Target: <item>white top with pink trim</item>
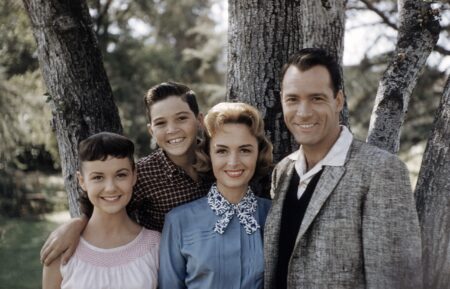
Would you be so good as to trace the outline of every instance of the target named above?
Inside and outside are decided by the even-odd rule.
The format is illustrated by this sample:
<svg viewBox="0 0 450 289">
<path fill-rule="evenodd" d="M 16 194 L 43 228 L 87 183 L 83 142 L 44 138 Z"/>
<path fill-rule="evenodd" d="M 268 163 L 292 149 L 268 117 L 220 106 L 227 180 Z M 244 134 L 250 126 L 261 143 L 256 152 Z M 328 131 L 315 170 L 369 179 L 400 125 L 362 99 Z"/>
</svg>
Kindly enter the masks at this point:
<svg viewBox="0 0 450 289">
<path fill-rule="evenodd" d="M 105 288 L 112 289 L 153 289 L 157 288 L 157 280 L 159 265 L 159 254 L 160 232 L 149 230 L 143 228 L 139 234 L 134 240 L 127 244 L 122 246 L 110 249 L 104 249 L 96 247 L 90 244 L 85 240 L 82 237 L 74 254 L 66 265 L 62 265 L 60 269 L 63 280 L 61 286 L 62 289 L 86 289 L 90 288 L 101 289 Z"/>
</svg>

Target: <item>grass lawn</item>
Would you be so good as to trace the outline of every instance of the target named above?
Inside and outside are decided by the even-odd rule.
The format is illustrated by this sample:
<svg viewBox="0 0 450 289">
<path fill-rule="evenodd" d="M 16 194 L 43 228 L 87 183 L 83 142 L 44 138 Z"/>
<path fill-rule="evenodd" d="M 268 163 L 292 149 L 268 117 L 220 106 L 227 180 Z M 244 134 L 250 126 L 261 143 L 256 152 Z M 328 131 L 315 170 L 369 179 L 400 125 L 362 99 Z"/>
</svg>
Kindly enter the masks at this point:
<svg viewBox="0 0 450 289">
<path fill-rule="evenodd" d="M 39 259 L 39 251 L 49 233 L 58 226 L 58 223 L 45 220 L 33 220 L 11 219 L 0 217 L 0 289 L 37 289 L 41 288 L 41 276 L 42 268 Z"/>
</svg>

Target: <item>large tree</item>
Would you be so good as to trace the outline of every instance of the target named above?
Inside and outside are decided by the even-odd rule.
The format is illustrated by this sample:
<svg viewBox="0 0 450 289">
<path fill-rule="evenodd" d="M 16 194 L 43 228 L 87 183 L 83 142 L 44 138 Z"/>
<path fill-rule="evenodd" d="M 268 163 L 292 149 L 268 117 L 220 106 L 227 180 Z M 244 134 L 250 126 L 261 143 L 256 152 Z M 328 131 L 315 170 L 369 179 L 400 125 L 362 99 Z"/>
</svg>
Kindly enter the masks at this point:
<svg viewBox="0 0 450 289">
<path fill-rule="evenodd" d="M 289 134 L 283 120 L 279 95 L 280 88 L 279 81 L 279 76 L 282 66 L 294 52 L 304 47 L 309 47 L 313 46 L 326 48 L 342 63 L 345 16 L 345 1 L 341 0 L 321 1 L 247 1 L 230 0 L 229 5 L 228 60 L 227 89 L 227 98 L 231 100 L 240 100 L 255 105 L 264 115 L 266 130 L 274 145 L 274 159 L 278 161 L 297 146 L 294 139 Z M 344 114 L 343 123 L 347 123 L 347 118 Z"/>
<path fill-rule="evenodd" d="M 58 0 L 24 0 L 25 7 L 30 18 L 34 36 L 38 46 L 39 61 L 42 73 L 48 92 L 48 99 L 53 115 L 52 125 L 56 133 L 65 185 L 69 196 L 69 208 L 72 216 L 80 214 L 77 203 L 78 187 L 75 175 L 78 165 L 78 146 L 79 141 L 96 132 L 103 131 L 121 132 L 122 128 L 117 108 L 114 103 L 110 85 L 103 66 L 101 53 L 93 30 L 93 26 L 89 11 L 84 1 Z"/>
<path fill-rule="evenodd" d="M 422 166 L 416 188 L 416 198 L 420 222 L 422 229 L 423 257 L 424 277 L 424 288 L 430 288 L 434 289 L 443 288 L 449 288 L 450 282 L 450 180 L 450 77 L 449 77 L 445 86 L 438 111 L 435 115 L 434 128 L 430 137 L 424 154 Z"/>
</svg>

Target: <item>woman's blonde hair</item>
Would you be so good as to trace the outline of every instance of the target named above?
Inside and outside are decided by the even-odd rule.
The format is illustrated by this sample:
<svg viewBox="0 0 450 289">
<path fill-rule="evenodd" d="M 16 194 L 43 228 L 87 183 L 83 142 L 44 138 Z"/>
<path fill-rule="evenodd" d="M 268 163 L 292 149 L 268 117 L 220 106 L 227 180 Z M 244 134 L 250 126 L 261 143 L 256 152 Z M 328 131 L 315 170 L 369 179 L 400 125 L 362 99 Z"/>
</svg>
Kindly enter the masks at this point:
<svg viewBox="0 0 450 289">
<path fill-rule="evenodd" d="M 257 139 L 258 145 L 258 156 L 255 173 L 252 179 L 262 177 L 268 173 L 272 165 L 272 145 L 265 135 L 264 128 L 264 122 L 260 113 L 255 107 L 244 103 L 234 102 L 222 102 L 212 107 L 208 112 L 204 119 L 205 129 L 205 140 L 198 147 L 196 152 L 197 160 L 195 166 L 199 172 L 206 172 L 211 170 L 211 161 L 209 155 L 209 149 L 210 139 L 222 128 L 224 124 L 245 124 L 249 129 L 251 134 Z"/>
</svg>

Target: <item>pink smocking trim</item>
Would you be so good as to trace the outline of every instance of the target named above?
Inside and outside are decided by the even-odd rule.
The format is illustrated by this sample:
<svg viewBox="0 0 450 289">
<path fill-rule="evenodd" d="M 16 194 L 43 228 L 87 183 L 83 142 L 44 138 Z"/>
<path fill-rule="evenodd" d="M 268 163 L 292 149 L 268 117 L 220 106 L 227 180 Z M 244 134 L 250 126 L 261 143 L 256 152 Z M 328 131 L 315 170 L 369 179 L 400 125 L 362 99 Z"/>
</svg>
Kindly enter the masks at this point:
<svg viewBox="0 0 450 289">
<path fill-rule="evenodd" d="M 153 248 L 159 244 L 160 238 L 159 232 L 147 230 L 143 228 L 136 238 L 126 245 L 110 249 L 106 249 L 98 248 L 88 243 L 83 239 L 81 239 L 78 247 L 74 255 L 80 260 L 95 266 L 108 267 L 113 267 L 122 265 L 133 261 L 138 258 L 150 253 Z"/>
</svg>

